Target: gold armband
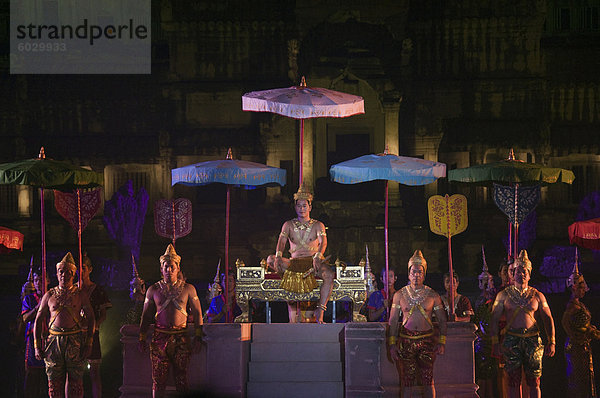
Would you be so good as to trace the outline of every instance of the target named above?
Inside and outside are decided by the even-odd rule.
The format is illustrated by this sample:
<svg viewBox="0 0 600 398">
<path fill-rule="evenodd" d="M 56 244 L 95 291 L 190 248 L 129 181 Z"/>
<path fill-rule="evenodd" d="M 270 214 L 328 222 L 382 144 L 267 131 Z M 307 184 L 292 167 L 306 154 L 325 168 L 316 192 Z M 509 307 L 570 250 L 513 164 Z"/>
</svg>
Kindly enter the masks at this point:
<svg viewBox="0 0 600 398">
<path fill-rule="evenodd" d="M 281 258 L 282 256 L 282 251 L 276 251 L 275 256 L 277 258 Z"/>
<path fill-rule="evenodd" d="M 548 339 L 548 344 L 555 344 L 553 345 L 557 344 L 555 342 L 555 338 L 553 337 Z"/>
<path fill-rule="evenodd" d="M 436 311 L 444 308 L 444 306 L 442 305 L 437 305 L 433 307 L 433 310 Z"/>
<path fill-rule="evenodd" d="M 313 259 L 323 259 L 324 257 L 322 253 L 321 252 L 317 252 L 313 255 Z"/>
<path fill-rule="evenodd" d="M 34 339 L 34 349 L 38 349 L 39 347 L 38 339 Z"/>
<path fill-rule="evenodd" d="M 439 344 L 441 344 L 445 345 L 446 343 L 446 336 L 444 335 L 440 335 L 439 340 Z"/>
<path fill-rule="evenodd" d="M 389 346 L 393 346 L 396 345 L 397 341 L 397 337 L 395 336 L 389 336 L 387 340 Z"/>
<path fill-rule="evenodd" d="M 144 304 L 148 303 L 149 301 L 150 303 L 150 299 L 146 298 L 144 301 Z"/>
<path fill-rule="evenodd" d="M 196 301 L 199 300 L 198 296 L 196 296 L 192 298 L 192 301 Z"/>
<path fill-rule="evenodd" d="M 281 237 L 287 238 L 288 236 L 288 232 L 284 231 L 283 230 L 280 234 Z"/>
<path fill-rule="evenodd" d="M 326 231 L 317 231 L 317 237 L 322 236 L 327 236 Z"/>
<path fill-rule="evenodd" d="M 548 301 L 544 301 L 543 303 L 542 301 L 542 308 L 549 308 L 549 306 L 547 302 Z"/>
<path fill-rule="evenodd" d="M 491 340 L 492 344 L 497 344 L 499 343 L 499 339 L 497 335 L 495 335 L 491 337 Z"/>
<path fill-rule="evenodd" d="M 393 303 L 391 306 L 393 308 L 395 308 L 399 310 L 403 310 L 402 309 L 401 305 Z"/>
<path fill-rule="evenodd" d="M 139 335 L 139 339 L 137 339 L 141 342 L 145 342 L 147 340 L 147 336 L 146 333 L 140 333 Z"/>
</svg>

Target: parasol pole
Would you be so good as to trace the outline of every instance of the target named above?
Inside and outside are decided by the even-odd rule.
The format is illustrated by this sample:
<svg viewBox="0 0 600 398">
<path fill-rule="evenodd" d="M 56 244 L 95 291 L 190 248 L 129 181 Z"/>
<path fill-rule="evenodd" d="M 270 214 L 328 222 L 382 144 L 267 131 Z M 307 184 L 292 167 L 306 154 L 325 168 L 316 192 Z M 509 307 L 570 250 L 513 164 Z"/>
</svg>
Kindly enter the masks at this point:
<svg viewBox="0 0 600 398">
<path fill-rule="evenodd" d="M 40 186 L 40 198 L 41 202 L 40 206 L 41 214 L 41 229 L 42 251 L 42 263 L 41 267 L 42 279 L 43 283 L 42 284 L 42 295 L 44 295 L 47 289 L 46 282 L 46 252 L 45 231 L 45 227 L 44 212 L 45 214 L 44 205 L 44 188 Z"/>
<path fill-rule="evenodd" d="M 452 259 L 451 238 L 451 223 L 450 218 L 449 199 L 449 195 L 447 194 L 445 195 L 446 207 L 446 214 L 448 237 L 448 249 L 449 269 L 450 291 L 448 292 L 449 312 L 449 321 L 455 321 L 454 300 L 454 276 Z"/>
<path fill-rule="evenodd" d="M 514 258 L 515 260 L 518 256 L 518 229 L 519 225 L 517 217 L 518 209 L 518 190 L 519 184 L 515 184 L 514 197 L 514 221 L 515 219 L 514 228 L 514 246 L 513 244 L 514 252 Z"/>
<path fill-rule="evenodd" d="M 512 255 L 512 230 L 513 226 L 509 218 L 508 225 L 508 249 L 507 264 Z"/>
<path fill-rule="evenodd" d="M 385 271 L 386 271 L 384 283 L 385 289 L 386 298 L 390 299 L 389 298 L 388 274 L 389 272 L 389 256 L 388 225 L 388 190 L 389 182 L 387 179 L 385 182 L 385 212 L 384 216 L 385 216 L 384 226 L 385 248 Z"/>
<path fill-rule="evenodd" d="M 82 278 L 82 234 L 81 211 L 81 202 L 80 189 L 77 189 L 77 198 L 78 220 L 78 231 L 79 265 L 79 288 L 83 287 Z"/>
<path fill-rule="evenodd" d="M 300 120 L 300 129 L 299 152 L 299 187 L 302 187 L 303 181 L 303 155 L 304 133 L 304 120 L 302 117 Z M 300 85 L 300 89 L 307 88 L 305 77 L 303 75 Z"/>
<path fill-rule="evenodd" d="M 229 248 L 229 234 L 230 212 L 230 206 L 231 186 L 227 183 L 226 208 L 225 233 L 225 286 L 224 303 L 226 310 L 226 322 L 229 323 L 229 316 L 228 289 L 229 262 L 228 260 Z M 226 159 L 232 160 L 232 155 L 231 148 L 229 148 Z"/>
</svg>

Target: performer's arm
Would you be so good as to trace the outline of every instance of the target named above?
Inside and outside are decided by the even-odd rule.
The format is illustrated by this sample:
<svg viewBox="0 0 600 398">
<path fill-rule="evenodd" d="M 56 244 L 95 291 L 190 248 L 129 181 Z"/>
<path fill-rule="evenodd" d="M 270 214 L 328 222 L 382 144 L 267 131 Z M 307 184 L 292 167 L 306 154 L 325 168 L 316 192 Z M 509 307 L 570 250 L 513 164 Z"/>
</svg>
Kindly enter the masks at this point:
<svg viewBox="0 0 600 398">
<path fill-rule="evenodd" d="M 139 346 L 140 350 L 145 351 L 147 347 L 146 335 L 149 328 L 151 322 L 156 312 L 156 306 L 153 299 L 154 293 L 154 285 L 147 289 L 147 290 L 142 313 L 141 318 L 139 330 Z"/>
<path fill-rule="evenodd" d="M 84 293 L 80 293 L 82 308 L 85 318 L 87 322 L 87 334 L 84 347 L 82 347 L 84 355 L 84 358 L 88 358 L 91 353 L 93 340 L 93 336 L 95 331 L 95 318 L 94 313 L 90 304 L 88 295 Z"/>
<path fill-rule="evenodd" d="M 401 292 L 399 291 L 394 294 L 391 307 L 389 320 L 388 339 L 387 337 L 388 348 L 390 352 L 392 359 L 397 360 L 399 359 L 398 346 L 397 348 L 398 326 L 399 318 L 402 312 L 401 309 Z"/>
<path fill-rule="evenodd" d="M 276 258 L 281 258 L 283 254 L 283 250 L 284 250 L 289 237 L 290 233 L 289 223 L 286 221 L 283 225 L 281 231 L 279 235 L 277 244 L 276 249 Z"/>
<path fill-rule="evenodd" d="M 40 302 L 37 303 L 33 308 L 29 309 L 30 302 L 29 298 L 33 296 L 29 296 L 24 299 L 23 307 L 25 307 L 25 312 L 22 313 L 22 318 L 24 323 L 26 323 L 34 321 L 36 317 Z"/>
<path fill-rule="evenodd" d="M 318 222 L 317 239 L 319 244 L 318 248 L 318 252 L 322 255 L 320 256 L 323 257 L 327 247 L 327 239 L 326 230 L 324 225 L 322 222 Z"/>
<path fill-rule="evenodd" d="M 568 304 L 563 314 L 561 321 L 562 326 L 566 333 L 570 338 L 573 338 L 576 332 L 575 331 L 572 327 L 571 324 L 570 319 L 572 315 L 573 308 L 572 304 Z"/>
<path fill-rule="evenodd" d="M 437 349 L 438 354 L 444 355 L 445 349 L 447 330 L 447 318 L 445 309 L 440 296 L 436 292 L 434 300 L 434 305 L 433 309 L 437 318 L 440 331 L 439 341 Z"/>
<path fill-rule="evenodd" d="M 499 322 L 501 317 L 504 310 L 504 304 L 505 294 L 503 290 L 497 294 L 493 305 L 492 310 L 490 325 L 490 333 L 492 345 L 492 356 L 500 357 L 500 354 L 498 346 L 499 342 Z"/>
<path fill-rule="evenodd" d="M 35 319 L 34 330 L 34 341 L 35 355 L 38 360 L 40 360 L 43 358 L 42 335 L 43 325 L 46 324 L 49 313 L 49 309 L 48 302 L 50 295 L 48 291 L 43 297 L 40 303 L 38 311 Z"/>
<path fill-rule="evenodd" d="M 188 285 L 189 293 L 188 298 L 188 302 L 191 309 L 192 318 L 195 326 L 194 341 L 194 347 L 195 349 L 199 348 L 199 345 L 195 343 L 201 343 L 202 339 L 204 335 L 203 330 L 203 320 L 201 315 L 202 313 L 201 305 L 195 288 L 193 285 Z"/>
<path fill-rule="evenodd" d="M 553 318 L 549 306 L 543 293 L 538 292 L 538 299 L 540 308 L 539 308 L 546 332 L 547 333 L 548 341 L 545 350 L 546 355 L 552 357 L 555 352 L 555 330 Z"/>
</svg>

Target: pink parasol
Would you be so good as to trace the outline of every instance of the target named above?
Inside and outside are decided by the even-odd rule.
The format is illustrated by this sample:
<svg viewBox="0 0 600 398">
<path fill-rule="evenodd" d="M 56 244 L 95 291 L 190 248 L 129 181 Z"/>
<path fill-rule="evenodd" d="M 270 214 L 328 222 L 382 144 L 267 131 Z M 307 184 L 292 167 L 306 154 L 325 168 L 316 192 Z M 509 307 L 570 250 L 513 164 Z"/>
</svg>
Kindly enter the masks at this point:
<svg viewBox="0 0 600 398">
<path fill-rule="evenodd" d="M 242 95 L 242 111 L 270 112 L 300 120 L 301 125 L 300 129 L 299 180 L 299 186 L 303 186 L 303 153 L 304 131 L 304 119 L 323 117 L 334 117 L 341 118 L 364 113 L 364 101 L 362 97 L 322 88 L 308 87 L 304 76 L 302 77 L 300 85 L 284 88 L 250 92 Z"/>
</svg>

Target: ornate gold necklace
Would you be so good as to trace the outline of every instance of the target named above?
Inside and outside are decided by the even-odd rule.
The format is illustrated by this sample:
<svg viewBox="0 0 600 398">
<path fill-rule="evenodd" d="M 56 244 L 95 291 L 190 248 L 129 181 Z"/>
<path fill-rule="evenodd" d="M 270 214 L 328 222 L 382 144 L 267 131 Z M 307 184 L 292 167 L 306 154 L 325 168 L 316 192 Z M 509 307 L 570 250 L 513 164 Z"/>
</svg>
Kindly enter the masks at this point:
<svg viewBox="0 0 600 398">
<path fill-rule="evenodd" d="M 292 229 L 297 233 L 299 240 L 298 245 L 301 247 L 307 247 L 307 242 L 311 232 L 313 225 L 317 222 L 313 219 L 309 219 L 307 222 L 302 222 L 296 218 L 292 220 L 294 228 Z"/>
<path fill-rule="evenodd" d="M 72 286 L 68 288 L 64 288 L 60 286 L 55 287 L 53 290 L 53 296 L 59 306 L 63 307 L 69 302 L 72 295 L 78 289 L 76 285 L 72 285 Z"/>
<path fill-rule="evenodd" d="M 172 300 L 179 297 L 183 290 L 184 286 L 184 282 L 178 279 L 178 280 L 171 284 L 166 282 L 163 280 L 159 281 L 159 285 L 160 291 L 163 296 L 167 301 Z"/>
<path fill-rule="evenodd" d="M 416 305 L 421 305 L 429 295 L 428 289 L 424 286 L 419 289 L 413 289 L 411 285 L 406 286 L 407 298 L 410 307 L 414 307 Z"/>
<path fill-rule="evenodd" d="M 521 308 L 523 308 L 528 305 L 532 298 L 535 294 L 535 290 L 529 286 L 521 290 L 517 286 L 512 285 L 505 289 L 508 295 L 508 296 L 512 302 Z"/>
</svg>

